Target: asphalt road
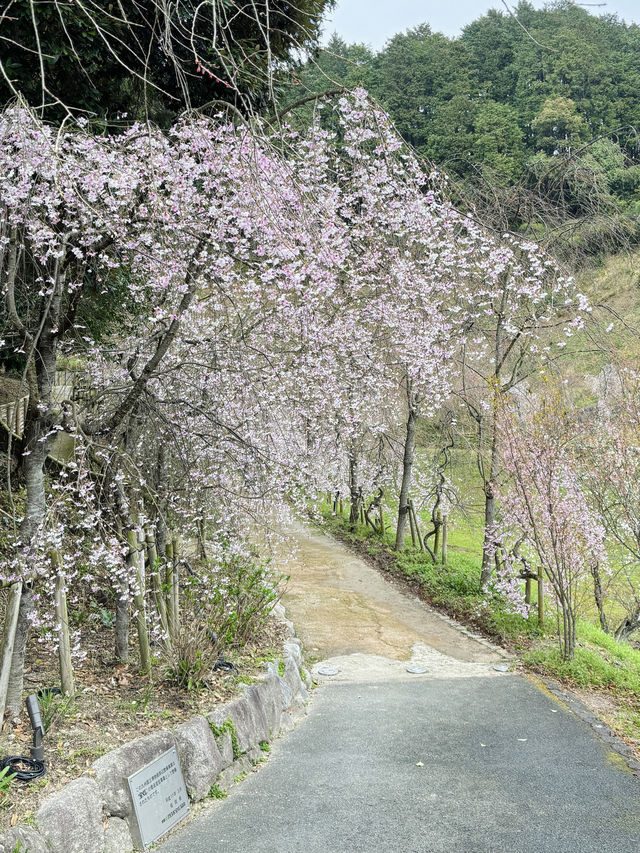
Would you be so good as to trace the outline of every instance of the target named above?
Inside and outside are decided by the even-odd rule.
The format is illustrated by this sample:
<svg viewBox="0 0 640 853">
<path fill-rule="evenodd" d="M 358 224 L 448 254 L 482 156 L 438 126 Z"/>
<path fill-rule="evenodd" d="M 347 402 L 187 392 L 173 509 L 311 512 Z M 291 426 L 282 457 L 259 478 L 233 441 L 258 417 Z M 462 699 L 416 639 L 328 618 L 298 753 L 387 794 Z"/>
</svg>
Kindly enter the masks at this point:
<svg viewBox="0 0 640 853">
<path fill-rule="evenodd" d="M 309 714 L 290 735 L 275 743 L 268 763 L 232 789 L 228 799 L 215 803 L 156 849 L 165 853 L 378 853 L 502 853 L 637 853 L 640 849 L 640 782 L 584 721 L 521 676 L 510 675 L 498 677 L 436 678 L 413 676 L 413 680 L 329 683 L 315 690 Z"/>
</svg>

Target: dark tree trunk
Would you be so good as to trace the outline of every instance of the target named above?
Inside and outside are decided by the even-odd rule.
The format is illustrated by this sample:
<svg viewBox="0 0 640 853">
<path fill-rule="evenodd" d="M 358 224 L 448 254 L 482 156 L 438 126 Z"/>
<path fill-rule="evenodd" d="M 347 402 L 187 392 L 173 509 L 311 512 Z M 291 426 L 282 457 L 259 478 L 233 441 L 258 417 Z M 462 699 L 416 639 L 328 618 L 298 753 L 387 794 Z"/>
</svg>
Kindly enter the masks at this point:
<svg viewBox="0 0 640 853">
<path fill-rule="evenodd" d="M 484 483 L 485 506 L 483 553 L 481 575 L 481 587 L 485 588 L 491 580 L 493 570 L 495 550 L 497 546 L 495 534 L 496 509 L 495 490 L 495 485 L 498 474 L 499 464 L 499 450 L 496 426 L 494 418 L 489 475 L 488 480 Z"/>
<path fill-rule="evenodd" d="M 357 458 L 354 453 L 349 459 L 349 478 L 350 500 L 350 509 L 349 522 L 353 528 L 358 523 L 360 511 L 360 495 L 357 482 L 358 474 Z"/>
<path fill-rule="evenodd" d="M 404 546 L 405 531 L 409 509 L 408 503 L 415 447 L 415 430 L 416 414 L 409 391 L 409 408 L 407 420 L 405 445 L 404 446 L 402 479 L 400 492 L 395 545 L 395 550 L 401 550 Z"/>
<path fill-rule="evenodd" d="M 592 573 L 594 584 L 594 597 L 598 609 L 600 625 L 602 629 L 605 633 L 609 633 L 608 625 L 604 608 L 604 596 L 602 588 L 601 577 L 599 566 L 596 564 L 592 569 Z"/>
<path fill-rule="evenodd" d="M 631 634 L 635 631 L 640 629 L 640 601 L 636 606 L 632 613 L 627 615 L 615 631 L 615 639 L 620 642 L 626 642 Z"/>
</svg>

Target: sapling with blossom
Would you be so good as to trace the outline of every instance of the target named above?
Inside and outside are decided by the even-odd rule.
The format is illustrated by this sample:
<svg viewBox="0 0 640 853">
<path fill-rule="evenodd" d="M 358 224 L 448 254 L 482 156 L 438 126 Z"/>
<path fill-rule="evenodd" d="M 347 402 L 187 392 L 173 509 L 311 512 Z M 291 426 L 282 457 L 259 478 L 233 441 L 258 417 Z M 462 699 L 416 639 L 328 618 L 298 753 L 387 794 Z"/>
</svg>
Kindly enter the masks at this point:
<svg viewBox="0 0 640 853">
<path fill-rule="evenodd" d="M 577 604 L 585 583 L 595 568 L 606 569 L 607 557 L 604 545 L 605 531 L 590 507 L 580 484 L 573 456 L 572 440 L 576 436 L 559 397 L 543 400 L 538 408 L 519 416 L 503 407 L 498 421 L 502 451 L 501 461 L 505 474 L 505 482 L 500 491 L 500 522 L 494 532 L 500 551 L 508 554 L 500 582 L 503 591 L 519 606 L 517 584 L 508 579 L 509 570 L 514 571 L 517 564 L 513 557 L 514 549 L 533 564 L 541 566 L 552 587 L 556 603 L 560 647 L 563 658 L 568 661 L 574 657 Z"/>
</svg>

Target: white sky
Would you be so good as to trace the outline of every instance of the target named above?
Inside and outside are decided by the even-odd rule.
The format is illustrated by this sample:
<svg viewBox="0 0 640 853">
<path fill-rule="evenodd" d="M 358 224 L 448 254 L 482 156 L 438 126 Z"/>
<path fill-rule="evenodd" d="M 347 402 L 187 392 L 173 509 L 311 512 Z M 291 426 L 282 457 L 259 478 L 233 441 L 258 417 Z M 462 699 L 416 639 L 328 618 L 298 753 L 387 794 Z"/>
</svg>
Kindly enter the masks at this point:
<svg viewBox="0 0 640 853">
<path fill-rule="evenodd" d="M 439 0 L 339 0 L 335 10 L 327 20 L 324 31 L 325 42 L 335 30 L 347 43 L 364 42 L 377 50 L 382 48 L 387 39 L 397 33 L 425 22 L 429 23 L 432 29 L 450 36 L 458 35 L 462 27 L 482 15 L 490 8 L 505 10 L 500 0 L 450 0 L 446 2 Z M 628 23 L 640 23 L 640 2 L 636 0 L 609 0 L 601 6 L 584 5 L 592 14 L 616 14 Z M 540 0 L 534 0 L 534 5 L 540 9 L 545 3 Z M 514 6 L 517 0 L 508 1 L 510 7 Z"/>
</svg>

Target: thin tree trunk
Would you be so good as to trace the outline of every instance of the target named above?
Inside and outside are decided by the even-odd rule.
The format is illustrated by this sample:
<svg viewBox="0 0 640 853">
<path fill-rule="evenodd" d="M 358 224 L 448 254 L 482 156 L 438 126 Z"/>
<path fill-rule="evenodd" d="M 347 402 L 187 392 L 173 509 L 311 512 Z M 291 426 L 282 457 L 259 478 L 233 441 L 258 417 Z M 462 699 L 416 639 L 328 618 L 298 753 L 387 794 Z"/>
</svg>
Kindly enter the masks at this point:
<svg viewBox="0 0 640 853">
<path fill-rule="evenodd" d="M 11 585 L 6 609 L 2 648 L 2 655 L 0 667 L 0 731 L 3 725 L 6 706 L 7 692 L 16 632 L 22 589 L 22 581 L 17 581 Z"/>
<path fill-rule="evenodd" d="M 18 614 L 18 618 L 14 640 L 14 645 L 7 691 L 6 710 L 12 720 L 20 715 L 23 703 L 22 699 L 23 691 L 25 654 L 31 617 L 33 612 L 34 592 L 31 584 L 24 584 L 22 591 Z"/>
<path fill-rule="evenodd" d="M 495 537 L 496 504 L 495 499 L 495 490 L 499 469 L 499 443 L 497 425 L 498 393 L 495 389 L 493 403 L 493 429 L 489 473 L 489 479 L 484 483 L 485 505 L 485 519 L 481 577 L 481 588 L 485 588 L 490 582 L 493 572 L 493 558 L 496 546 Z"/>
<path fill-rule="evenodd" d="M 349 523 L 353 528 L 357 524 L 359 516 L 359 496 L 357 480 L 358 474 L 357 458 L 354 453 L 349 459 L 349 479 L 350 501 L 350 506 Z"/>
<path fill-rule="evenodd" d="M 608 625 L 604 608 L 604 596 L 602 588 L 600 569 L 599 565 L 597 563 L 592 569 L 592 575 L 594 583 L 594 597 L 598 610 L 601 629 L 606 633 L 609 633 Z"/>
<path fill-rule="evenodd" d="M 409 403 L 403 459 L 403 468 L 398 511 L 395 545 L 395 550 L 401 550 L 404 546 L 405 533 L 408 511 L 408 501 L 415 447 L 415 430 L 416 416 L 415 409 L 412 403 L 410 389 L 408 395 Z"/>
</svg>

